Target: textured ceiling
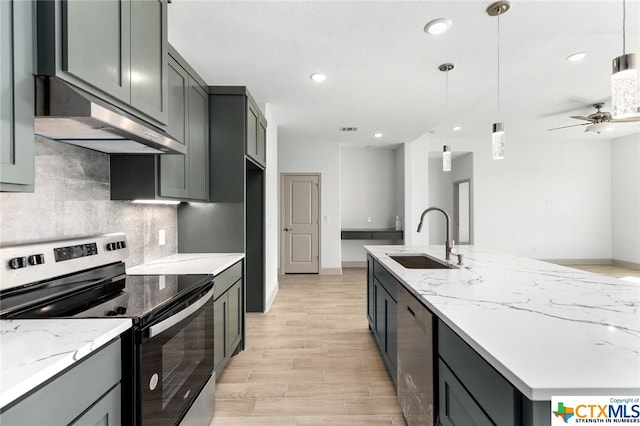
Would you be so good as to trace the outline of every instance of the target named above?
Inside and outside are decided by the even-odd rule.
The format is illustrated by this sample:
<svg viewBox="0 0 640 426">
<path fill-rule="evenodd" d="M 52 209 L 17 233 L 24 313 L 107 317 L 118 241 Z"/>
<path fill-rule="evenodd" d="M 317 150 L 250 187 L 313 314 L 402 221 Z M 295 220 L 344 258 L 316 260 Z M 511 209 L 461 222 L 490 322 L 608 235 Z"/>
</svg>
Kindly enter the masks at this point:
<svg viewBox="0 0 640 426">
<path fill-rule="evenodd" d="M 279 138 L 286 141 L 335 142 L 359 145 L 387 145 L 410 141 L 429 131 L 447 135 L 454 124 L 463 128 L 449 137 L 481 137 L 489 135 L 491 123 L 497 121 L 497 18 L 486 15 L 487 1 L 209 1 L 173 0 L 169 7 L 169 40 L 210 85 L 246 85 L 259 103 L 268 102 L 279 127 Z M 610 110 L 610 86 L 611 60 L 622 53 L 622 1 L 542 1 L 512 0 L 512 9 L 500 18 L 501 48 L 501 119 L 508 129 L 518 128 L 552 138 L 610 138 L 640 132 L 640 123 L 618 124 L 612 133 L 584 135 L 582 127 L 546 132 L 547 128 L 580 123 L 568 116 L 593 113 L 590 103 L 606 101 L 605 110 Z M 640 53 L 640 0 L 627 0 L 627 52 Z M 439 17 L 449 18 L 454 22 L 450 31 L 437 37 L 422 32 L 426 22 Z M 449 97 L 446 103 L 445 76 L 437 67 L 444 62 L 453 62 L 456 68 L 449 72 Z M 567 55 L 584 50 L 588 56 L 578 64 L 565 61 Z M 322 84 L 313 83 L 308 76 L 316 71 L 328 75 Z M 341 126 L 357 126 L 357 133 L 343 134 L 338 131 Z M 378 140 L 371 136 L 377 130 L 385 135 Z"/>
</svg>

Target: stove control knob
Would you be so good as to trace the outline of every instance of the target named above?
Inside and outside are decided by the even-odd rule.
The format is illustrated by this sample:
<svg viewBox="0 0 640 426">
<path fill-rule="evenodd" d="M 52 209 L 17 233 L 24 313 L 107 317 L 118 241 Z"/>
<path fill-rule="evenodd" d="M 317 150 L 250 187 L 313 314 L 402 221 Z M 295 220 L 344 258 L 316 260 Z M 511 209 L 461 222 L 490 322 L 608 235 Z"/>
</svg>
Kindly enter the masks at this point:
<svg viewBox="0 0 640 426">
<path fill-rule="evenodd" d="M 23 268 L 27 266 L 27 258 L 25 257 L 17 257 L 9 260 L 9 268 L 12 269 L 19 269 Z"/>
<path fill-rule="evenodd" d="M 127 311 L 126 307 L 124 307 L 120 306 L 115 309 L 115 312 L 119 315 L 124 315 L 126 312 Z"/>
<path fill-rule="evenodd" d="M 45 263 L 44 255 L 42 254 L 37 254 L 35 255 L 31 255 L 28 257 L 28 261 L 29 265 L 40 265 Z"/>
</svg>

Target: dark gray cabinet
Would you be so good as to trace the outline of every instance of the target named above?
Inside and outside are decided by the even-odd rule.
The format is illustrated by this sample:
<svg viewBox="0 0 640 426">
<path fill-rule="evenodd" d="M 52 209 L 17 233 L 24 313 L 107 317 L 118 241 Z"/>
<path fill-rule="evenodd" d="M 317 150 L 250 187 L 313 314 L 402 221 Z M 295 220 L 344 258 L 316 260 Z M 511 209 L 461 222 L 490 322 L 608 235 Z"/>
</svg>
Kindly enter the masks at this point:
<svg viewBox="0 0 640 426">
<path fill-rule="evenodd" d="M 255 102 L 250 95 L 247 95 L 247 109 L 246 154 L 263 168 L 266 164 L 266 120 L 261 113 Z"/>
<path fill-rule="evenodd" d="M 341 239 L 344 240 L 403 240 L 403 230 L 385 229 L 341 229 Z"/>
<path fill-rule="evenodd" d="M 446 426 L 493 426 L 495 425 L 469 393 L 441 359 L 439 362 L 439 392 L 440 396 L 439 421 L 439 425 Z"/>
<path fill-rule="evenodd" d="M 116 200 L 147 199 L 168 199 L 202 201 L 207 201 L 209 197 L 209 146 L 208 95 L 202 80 L 176 51 L 171 48 L 168 64 L 168 100 L 169 122 L 166 130 L 180 142 L 186 145 L 187 151 L 186 155 L 165 155 L 151 156 L 129 155 L 110 155 L 111 179 L 111 199 Z"/>
<path fill-rule="evenodd" d="M 38 0 L 37 8 L 37 75 L 57 76 L 114 104 L 137 115 L 144 114 L 148 120 L 163 125 L 167 123 L 168 114 L 167 107 L 167 0 L 114 0 L 88 1 Z"/>
<path fill-rule="evenodd" d="M 263 312 L 266 306 L 265 295 L 265 169 L 247 153 L 247 115 L 249 110 L 256 112 L 258 118 L 262 119 L 246 87 L 229 87 L 209 86 L 209 202 L 206 206 L 183 204 L 178 207 L 178 252 L 208 252 L 245 253 L 246 312 Z M 255 130 L 260 133 L 261 121 L 257 120 Z"/>
<path fill-rule="evenodd" d="M 372 309 L 370 321 L 373 325 L 372 332 L 387 368 L 395 384 L 397 380 L 397 304 L 396 296 L 397 288 L 400 285 L 377 261 L 373 260 L 368 266 L 373 268 L 373 273 L 368 272 L 368 292 L 371 287 L 372 295 L 368 301 L 368 309 Z"/>
<path fill-rule="evenodd" d="M 61 373 L 53 379 L 3 410 L 0 414 L 0 424 L 19 426 L 46 425 L 54 424 L 118 426 L 122 424 L 121 413 L 121 344 L 119 338 Z"/>
<path fill-rule="evenodd" d="M 214 370 L 218 378 L 232 356 L 243 348 L 244 322 L 244 304 L 243 263 L 241 260 L 214 278 Z"/>
<path fill-rule="evenodd" d="M 28 1 L 0 1 L 0 89 L 2 93 L 0 97 L 0 191 L 32 192 L 34 181 L 34 109 L 33 105 L 34 93 L 33 68 L 32 45 L 33 41 L 33 3 Z"/>
</svg>

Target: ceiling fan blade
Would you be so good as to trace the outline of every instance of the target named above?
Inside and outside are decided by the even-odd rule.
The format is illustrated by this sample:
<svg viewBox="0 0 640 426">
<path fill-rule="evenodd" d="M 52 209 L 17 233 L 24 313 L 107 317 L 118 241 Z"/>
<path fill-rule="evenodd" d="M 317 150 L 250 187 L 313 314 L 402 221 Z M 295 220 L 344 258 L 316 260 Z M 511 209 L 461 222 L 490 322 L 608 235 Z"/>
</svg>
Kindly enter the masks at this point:
<svg viewBox="0 0 640 426">
<path fill-rule="evenodd" d="M 582 124 L 577 124 L 565 126 L 553 128 L 547 129 L 549 131 L 561 129 L 572 127 L 582 126 L 590 124 L 591 123 L 580 123 Z"/>
<path fill-rule="evenodd" d="M 640 121 L 640 116 L 636 116 L 638 117 L 630 117 L 614 119 L 610 119 L 609 122 L 635 122 Z"/>
<path fill-rule="evenodd" d="M 579 119 L 581 120 L 592 121 L 592 119 L 588 117 L 580 116 L 570 116 L 570 118 Z"/>
</svg>

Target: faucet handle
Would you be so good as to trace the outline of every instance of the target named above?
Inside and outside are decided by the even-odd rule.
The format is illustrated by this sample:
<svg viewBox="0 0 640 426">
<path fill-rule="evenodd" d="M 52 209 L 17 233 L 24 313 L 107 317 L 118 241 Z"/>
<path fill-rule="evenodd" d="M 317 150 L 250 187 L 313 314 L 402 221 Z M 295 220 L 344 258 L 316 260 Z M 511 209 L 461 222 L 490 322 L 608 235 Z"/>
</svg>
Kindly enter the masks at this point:
<svg viewBox="0 0 640 426">
<path fill-rule="evenodd" d="M 450 245 L 450 253 L 455 254 L 456 251 L 455 246 L 455 241 L 453 240 L 451 240 Z"/>
</svg>

